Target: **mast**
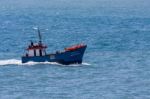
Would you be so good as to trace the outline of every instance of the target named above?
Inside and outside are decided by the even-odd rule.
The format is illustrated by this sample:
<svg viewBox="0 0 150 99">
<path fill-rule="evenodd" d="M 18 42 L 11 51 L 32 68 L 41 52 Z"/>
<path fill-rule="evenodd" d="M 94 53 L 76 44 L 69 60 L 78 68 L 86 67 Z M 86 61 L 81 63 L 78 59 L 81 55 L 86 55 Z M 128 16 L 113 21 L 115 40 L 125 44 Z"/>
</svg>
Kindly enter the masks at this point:
<svg viewBox="0 0 150 99">
<path fill-rule="evenodd" d="M 39 27 L 38 28 L 38 32 L 39 42 L 42 43 L 42 38 L 41 33 Z"/>
</svg>

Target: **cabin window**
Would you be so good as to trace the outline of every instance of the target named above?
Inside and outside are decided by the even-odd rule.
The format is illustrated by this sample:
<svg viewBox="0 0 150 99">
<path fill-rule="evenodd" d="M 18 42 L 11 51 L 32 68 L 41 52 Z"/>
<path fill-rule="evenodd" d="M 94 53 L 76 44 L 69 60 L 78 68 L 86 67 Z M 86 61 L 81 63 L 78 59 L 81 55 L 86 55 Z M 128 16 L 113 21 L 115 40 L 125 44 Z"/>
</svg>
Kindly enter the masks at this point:
<svg viewBox="0 0 150 99">
<path fill-rule="evenodd" d="M 50 59 L 55 59 L 55 55 L 50 55 Z"/>
<path fill-rule="evenodd" d="M 40 56 L 39 51 L 40 50 L 36 49 L 36 56 Z"/>
<path fill-rule="evenodd" d="M 34 56 L 34 50 L 29 50 L 29 56 Z"/>
<path fill-rule="evenodd" d="M 42 50 L 42 55 L 46 55 L 45 50 Z"/>
</svg>

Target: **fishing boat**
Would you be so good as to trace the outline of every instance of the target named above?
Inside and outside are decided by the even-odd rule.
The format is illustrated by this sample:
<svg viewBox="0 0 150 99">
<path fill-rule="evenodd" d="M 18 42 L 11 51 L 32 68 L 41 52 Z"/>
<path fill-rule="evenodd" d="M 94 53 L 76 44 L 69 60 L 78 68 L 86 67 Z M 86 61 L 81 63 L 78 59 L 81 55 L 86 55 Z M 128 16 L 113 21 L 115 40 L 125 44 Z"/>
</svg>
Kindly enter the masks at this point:
<svg viewBox="0 0 150 99">
<path fill-rule="evenodd" d="M 49 55 L 46 51 L 47 47 L 48 48 L 44 43 L 43 45 L 41 33 L 39 27 L 38 29 L 38 33 L 39 41 L 37 43 L 33 43 L 32 40 L 29 45 L 26 49 L 26 53 L 21 57 L 22 59 L 22 63 L 33 62 L 56 62 L 58 63 L 67 65 L 72 64 L 81 64 L 83 60 L 83 56 L 85 51 L 87 47 L 87 45 L 85 44 L 79 44 L 68 47 L 61 51 L 57 51 L 54 53 L 50 53 Z"/>
</svg>

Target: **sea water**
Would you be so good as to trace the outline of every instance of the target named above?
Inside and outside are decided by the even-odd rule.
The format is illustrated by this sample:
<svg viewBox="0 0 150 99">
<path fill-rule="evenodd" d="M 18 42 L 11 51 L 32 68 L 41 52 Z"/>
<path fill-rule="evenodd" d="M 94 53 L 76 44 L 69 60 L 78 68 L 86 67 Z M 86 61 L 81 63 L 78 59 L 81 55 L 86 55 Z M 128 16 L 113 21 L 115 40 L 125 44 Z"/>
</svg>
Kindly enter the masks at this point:
<svg viewBox="0 0 150 99">
<path fill-rule="evenodd" d="M 150 99 L 150 7 L 149 9 L 150 2 L 146 0 L 82 0 L 35 0 L 7 0 L 3 1 L 0 1 L 0 99 Z M 84 43 L 88 46 L 83 59 L 83 64 L 63 65 L 55 63 L 47 63 L 49 62 L 39 63 L 31 62 L 24 64 L 21 63 L 21 57 L 25 52 L 25 50 L 31 40 L 36 41 L 38 40 L 38 36 L 35 27 L 40 27 L 43 41 L 48 47 L 47 51 L 50 53 L 64 48 L 68 46 L 80 43 Z"/>
</svg>

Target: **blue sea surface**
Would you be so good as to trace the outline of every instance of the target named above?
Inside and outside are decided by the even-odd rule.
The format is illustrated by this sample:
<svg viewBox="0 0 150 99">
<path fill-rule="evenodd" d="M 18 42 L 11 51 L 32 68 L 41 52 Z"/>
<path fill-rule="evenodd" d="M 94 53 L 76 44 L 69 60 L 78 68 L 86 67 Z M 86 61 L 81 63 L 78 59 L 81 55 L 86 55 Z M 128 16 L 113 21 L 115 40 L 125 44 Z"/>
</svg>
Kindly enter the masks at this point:
<svg viewBox="0 0 150 99">
<path fill-rule="evenodd" d="M 76 0 L 16 0 L 7 0 L 3 1 L 0 1 L 0 99 L 150 99 L 150 7 L 150 2 L 147 0 Z M 83 59 L 83 64 L 79 65 L 75 64 L 71 65 L 63 65 L 55 63 L 36 63 L 30 62 L 26 64 L 21 64 L 21 57 L 24 53 L 26 47 L 29 43 L 30 40 L 36 41 L 38 40 L 38 36 L 34 28 L 38 26 L 41 28 L 43 42 L 48 46 L 47 52 L 54 52 L 57 50 L 61 50 L 68 46 L 80 43 L 86 43 L 88 46 Z"/>
</svg>

